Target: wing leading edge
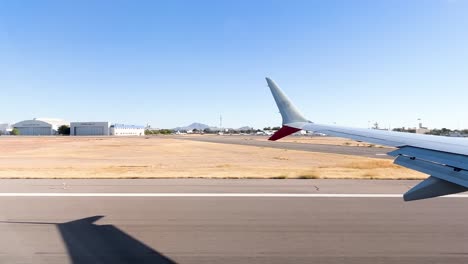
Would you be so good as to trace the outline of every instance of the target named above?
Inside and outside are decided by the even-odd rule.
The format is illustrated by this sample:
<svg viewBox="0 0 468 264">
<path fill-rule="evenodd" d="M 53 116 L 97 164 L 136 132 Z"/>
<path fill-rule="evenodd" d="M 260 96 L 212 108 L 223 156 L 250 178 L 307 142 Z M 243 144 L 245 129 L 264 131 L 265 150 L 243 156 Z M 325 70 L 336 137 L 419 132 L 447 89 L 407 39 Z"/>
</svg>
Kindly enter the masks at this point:
<svg viewBox="0 0 468 264">
<path fill-rule="evenodd" d="M 272 136 L 269 140 L 276 140 L 301 130 L 313 131 L 329 135 L 377 144 L 395 147 L 398 149 L 387 154 L 395 157 L 394 163 L 430 175 L 427 179 L 423 181 L 404 194 L 403 199 L 407 201 L 423 199 L 467 191 L 468 187 L 468 141 L 462 138 L 452 138 L 428 135 L 422 135 L 398 132 L 344 127 L 337 126 L 316 124 L 304 118 L 290 100 L 273 80 L 266 78 L 268 84 L 282 116 L 283 120 L 283 127 Z"/>
</svg>

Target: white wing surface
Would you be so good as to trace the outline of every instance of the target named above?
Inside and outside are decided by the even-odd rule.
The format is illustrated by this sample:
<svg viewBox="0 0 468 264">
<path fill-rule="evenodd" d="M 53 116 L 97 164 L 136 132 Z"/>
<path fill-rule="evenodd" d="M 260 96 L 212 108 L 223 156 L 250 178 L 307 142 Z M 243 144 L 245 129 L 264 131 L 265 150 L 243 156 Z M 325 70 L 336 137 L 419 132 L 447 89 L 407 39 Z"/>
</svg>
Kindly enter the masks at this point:
<svg viewBox="0 0 468 264">
<path fill-rule="evenodd" d="M 464 138 L 454 138 L 429 135 L 425 135 L 370 129 L 354 128 L 317 124 L 307 120 L 297 109 L 273 80 L 266 78 L 268 84 L 282 116 L 283 120 L 283 127 L 272 136 L 269 140 L 276 140 L 301 130 L 313 131 L 319 133 L 361 141 L 394 147 L 398 149 L 387 154 L 395 157 L 395 164 L 428 174 L 430 177 L 408 191 L 404 196 L 404 201 L 417 200 L 468 191 L 468 140 Z"/>
</svg>

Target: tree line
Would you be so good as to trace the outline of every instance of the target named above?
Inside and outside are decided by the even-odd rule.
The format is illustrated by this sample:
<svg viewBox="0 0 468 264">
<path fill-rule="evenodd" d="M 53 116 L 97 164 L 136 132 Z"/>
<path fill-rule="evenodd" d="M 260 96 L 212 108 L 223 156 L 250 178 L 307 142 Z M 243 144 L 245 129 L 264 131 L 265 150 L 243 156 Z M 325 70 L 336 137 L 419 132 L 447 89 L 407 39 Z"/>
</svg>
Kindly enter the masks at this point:
<svg viewBox="0 0 468 264">
<path fill-rule="evenodd" d="M 442 129 L 433 129 L 425 133 L 425 134 L 443 136 L 448 136 L 454 134 L 459 134 L 462 136 L 468 136 L 468 129 L 458 130 L 453 130 L 445 128 L 440 128 Z M 404 128 L 394 128 L 393 131 L 411 133 L 416 133 L 416 129 L 414 128 L 406 128 L 402 127 Z"/>
</svg>

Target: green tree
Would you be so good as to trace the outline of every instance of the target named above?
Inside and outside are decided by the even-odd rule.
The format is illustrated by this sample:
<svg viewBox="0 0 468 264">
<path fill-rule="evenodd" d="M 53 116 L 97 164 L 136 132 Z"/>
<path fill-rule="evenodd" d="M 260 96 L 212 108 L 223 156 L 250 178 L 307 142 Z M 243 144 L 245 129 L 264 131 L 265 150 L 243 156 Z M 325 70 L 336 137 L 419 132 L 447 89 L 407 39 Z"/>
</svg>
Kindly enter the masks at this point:
<svg viewBox="0 0 468 264">
<path fill-rule="evenodd" d="M 165 135 L 172 134 L 173 131 L 169 129 L 163 129 L 159 130 L 160 133 L 161 134 Z"/>
<path fill-rule="evenodd" d="M 18 128 L 13 128 L 13 129 L 10 133 L 10 135 L 20 135 L 20 132 Z"/>
<path fill-rule="evenodd" d="M 57 131 L 59 135 L 70 135 L 70 127 L 67 125 L 60 125 L 62 126 L 58 127 Z"/>
</svg>

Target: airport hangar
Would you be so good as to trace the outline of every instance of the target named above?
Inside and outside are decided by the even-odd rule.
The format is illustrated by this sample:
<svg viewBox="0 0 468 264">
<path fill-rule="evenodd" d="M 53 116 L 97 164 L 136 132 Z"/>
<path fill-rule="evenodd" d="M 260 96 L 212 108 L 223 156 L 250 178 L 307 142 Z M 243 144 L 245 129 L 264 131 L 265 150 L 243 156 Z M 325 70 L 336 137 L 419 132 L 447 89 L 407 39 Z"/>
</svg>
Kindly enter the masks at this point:
<svg viewBox="0 0 468 264">
<path fill-rule="evenodd" d="M 19 135 L 28 136 L 33 136 L 58 135 L 58 128 L 63 125 L 70 125 L 70 135 L 75 136 L 107 136 L 111 135 L 120 136 L 140 136 L 144 135 L 145 126 L 139 126 L 119 124 L 115 124 L 111 125 L 110 122 L 73 122 L 69 123 L 60 119 L 42 118 L 37 118 L 30 120 L 25 120 L 12 125 L 11 127 L 19 130 Z"/>
<path fill-rule="evenodd" d="M 140 136 L 144 135 L 144 126 L 127 125 L 121 124 L 116 124 L 110 125 L 110 122 L 70 122 L 70 136 L 106 136 L 110 135 L 121 136 Z"/>
<path fill-rule="evenodd" d="M 5 135 L 10 133 L 12 129 L 12 126 L 8 123 L 4 123 L 0 124 L 0 135 Z"/>
<path fill-rule="evenodd" d="M 108 136 L 109 132 L 110 122 L 71 122 L 70 125 L 70 135 L 73 136 L 97 136 L 101 135 Z"/>
<path fill-rule="evenodd" d="M 65 121 L 60 119 L 44 118 L 35 118 L 31 120 L 26 120 L 13 124 L 12 127 L 18 129 L 20 135 L 32 136 L 51 135 L 56 135 L 59 127 L 63 125 L 69 125 L 69 123 Z"/>
</svg>

